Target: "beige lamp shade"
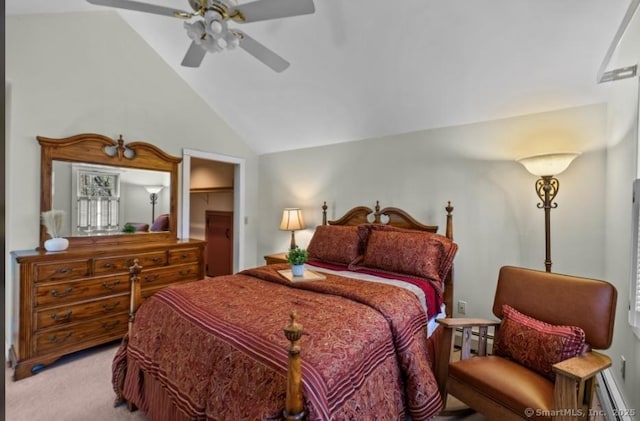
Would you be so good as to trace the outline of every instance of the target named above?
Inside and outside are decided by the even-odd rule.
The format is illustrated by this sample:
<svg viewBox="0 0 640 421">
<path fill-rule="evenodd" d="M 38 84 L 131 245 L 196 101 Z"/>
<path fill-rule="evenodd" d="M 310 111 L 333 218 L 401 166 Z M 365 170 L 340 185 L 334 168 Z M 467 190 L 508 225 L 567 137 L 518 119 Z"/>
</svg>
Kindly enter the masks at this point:
<svg viewBox="0 0 640 421">
<path fill-rule="evenodd" d="M 552 153 L 532 156 L 523 158 L 516 160 L 520 163 L 532 174 L 538 176 L 552 176 L 557 175 L 565 171 L 574 159 L 580 155 L 579 153 Z"/>
<path fill-rule="evenodd" d="M 280 225 L 280 230 L 294 231 L 304 229 L 305 227 L 301 211 L 299 208 L 284 208 L 282 219 Z"/>
</svg>

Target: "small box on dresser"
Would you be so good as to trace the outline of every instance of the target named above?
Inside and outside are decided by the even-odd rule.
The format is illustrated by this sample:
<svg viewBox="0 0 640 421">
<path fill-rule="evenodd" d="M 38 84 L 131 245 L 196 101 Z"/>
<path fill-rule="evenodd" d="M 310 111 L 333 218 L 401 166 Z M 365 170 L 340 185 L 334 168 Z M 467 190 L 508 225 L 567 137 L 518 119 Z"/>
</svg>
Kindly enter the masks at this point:
<svg viewBox="0 0 640 421">
<path fill-rule="evenodd" d="M 13 379 L 18 380 L 32 375 L 35 369 L 52 363 L 64 355 L 121 338 L 127 331 L 131 301 L 131 278 L 130 269 L 136 260 L 142 268 L 139 279 L 142 301 L 162 288 L 172 284 L 204 279 L 204 242 L 199 240 L 174 241 L 101 247 L 97 248 L 83 247 L 62 252 L 28 251 L 12 251 L 13 264 L 19 266 L 12 271 L 16 275 L 13 303 L 14 312 L 11 339 L 10 363 L 15 370 Z"/>
</svg>

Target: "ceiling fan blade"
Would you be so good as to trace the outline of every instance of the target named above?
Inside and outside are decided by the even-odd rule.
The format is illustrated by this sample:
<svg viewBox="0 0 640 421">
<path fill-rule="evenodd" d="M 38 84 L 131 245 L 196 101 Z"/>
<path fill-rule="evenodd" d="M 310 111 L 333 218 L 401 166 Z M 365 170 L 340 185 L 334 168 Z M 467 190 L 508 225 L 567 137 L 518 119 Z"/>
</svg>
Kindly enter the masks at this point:
<svg viewBox="0 0 640 421">
<path fill-rule="evenodd" d="M 124 9 L 150 13 L 173 17 L 180 17 L 185 18 L 193 16 L 193 13 L 167 7 L 164 7 L 135 1 L 125 0 L 87 0 L 87 2 L 96 5 L 105 6 Z"/>
<path fill-rule="evenodd" d="M 277 72 L 281 72 L 289 67 L 290 63 L 254 39 L 244 33 L 238 31 L 241 36 L 239 46 L 253 56 L 275 71 Z"/>
<path fill-rule="evenodd" d="M 194 68 L 199 67 L 204 58 L 206 54 L 206 50 L 204 49 L 193 40 L 183 59 L 181 65 L 187 67 L 192 67 Z"/>
<path fill-rule="evenodd" d="M 241 16 L 236 19 L 240 22 L 251 22 L 310 14 L 315 12 L 315 8 L 313 0 L 258 0 L 252 2 L 239 5 L 231 8 L 230 13 L 232 17 L 235 11 L 240 12 Z"/>
</svg>

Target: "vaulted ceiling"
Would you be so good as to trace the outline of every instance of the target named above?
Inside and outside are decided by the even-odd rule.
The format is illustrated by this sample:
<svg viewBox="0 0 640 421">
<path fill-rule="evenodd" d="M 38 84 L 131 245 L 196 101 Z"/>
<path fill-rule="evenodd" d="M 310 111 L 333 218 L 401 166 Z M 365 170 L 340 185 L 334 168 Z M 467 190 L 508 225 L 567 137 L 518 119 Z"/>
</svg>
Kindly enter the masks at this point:
<svg viewBox="0 0 640 421">
<path fill-rule="evenodd" d="M 190 43 L 181 20 L 132 11 L 117 11 L 146 41 L 258 154 L 390 135 L 496 119 L 596 103 L 605 101 L 607 85 L 596 83 L 596 76 L 629 5 L 629 0 L 407 0 L 395 2 L 375 0 L 315 0 L 315 14 L 268 21 L 229 25 L 242 30 L 290 62 L 291 66 L 282 73 L 275 72 L 242 50 L 208 54 L 199 69 L 179 66 Z M 117 10 L 90 4 L 83 0 L 28 1 L 6 0 L 6 14 L 52 13 Z M 187 0 L 144 0 L 157 5 L 191 10 Z"/>
</svg>

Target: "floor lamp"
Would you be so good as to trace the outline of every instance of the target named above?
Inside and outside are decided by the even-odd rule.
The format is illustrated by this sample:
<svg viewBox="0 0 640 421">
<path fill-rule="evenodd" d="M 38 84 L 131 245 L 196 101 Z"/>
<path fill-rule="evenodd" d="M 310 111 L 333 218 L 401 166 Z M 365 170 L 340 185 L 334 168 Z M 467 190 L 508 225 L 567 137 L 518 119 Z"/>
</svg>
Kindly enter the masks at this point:
<svg viewBox="0 0 640 421">
<path fill-rule="evenodd" d="M 150 194 L 150 202 L 152 206 L 152 220 L 151 218 L 152 223 L 152 225 L 155 220 L 155 207 L 157 203 L 158 195 L 158 194 L 163 188 L 163 186 L 145 186 L 145 190 Z"/>
<path fill-rule="evenodd" d="M 535 184 L 535 190 L 542 203 L 537 204 L 538 208 L 544 209 L 545 217 L 545 264 L 546 272 L 551 272 L 550 229 L 550 212 L 552 208 L 557 208 L 558 204 L 553 201 L 559 191 L 559 181 L 554 177 L 563 172 L 580 153 L 555 153 L 549 154 L 538 155 L 522 158 L 517 160 L 532 174 L 540 177 Z"/>
</svg>

